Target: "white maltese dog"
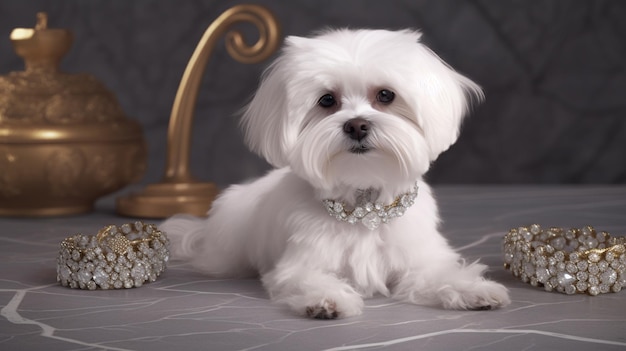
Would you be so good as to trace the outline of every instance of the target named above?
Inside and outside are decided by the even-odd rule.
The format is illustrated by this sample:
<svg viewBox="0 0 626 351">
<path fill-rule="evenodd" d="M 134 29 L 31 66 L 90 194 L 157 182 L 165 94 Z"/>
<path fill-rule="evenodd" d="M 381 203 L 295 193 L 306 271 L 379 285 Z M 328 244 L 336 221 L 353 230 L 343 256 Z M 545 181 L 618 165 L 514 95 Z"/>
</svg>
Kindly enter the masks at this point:
<svg viewBox="0 0 626 351">
<path fill-rule="evenodd" d="M 359 30 L 328 30 L 311 38 L 289 37 L 280 57 L 268 68 L 255 96 L 245 110 L 242 123 L 247 144 L 277 169 L 251 183 L 231 186 L 214 202 L 207 218 L 178 215 L 166 220 L 161 227 L 171 237 L 173 258 L 187 259 L 196 267 L 214 277 L 246 277 L 259 275 L 272 300 L 289 306 L 297 313 L 315 318 L 328 319 L 358 315 L 363 310 L 363 299 L 377 293 L 410 303 L 441 306 L 451 309 L 492 309 L 510 303 L 506 287 L 482 277 L 487 266 L 478 263 L 466 264 L 438 232 L 438 210 L 430 188 L 422 179 L 430 164 L 457 139 L 462 118 L 468 109 L 469 100 L 483 98 L 479 86 L 453 70 L 419 41 L 421 34 L 415 31 Z"/>
</svg>

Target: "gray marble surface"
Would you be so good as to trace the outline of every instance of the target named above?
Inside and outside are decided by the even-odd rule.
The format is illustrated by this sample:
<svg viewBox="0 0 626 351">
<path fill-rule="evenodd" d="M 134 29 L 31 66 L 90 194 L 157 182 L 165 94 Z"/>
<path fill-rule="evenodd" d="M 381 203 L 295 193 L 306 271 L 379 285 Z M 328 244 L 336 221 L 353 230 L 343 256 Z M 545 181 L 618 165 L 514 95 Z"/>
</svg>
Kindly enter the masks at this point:
<svg viewBox="0 0 626 351">
<path fill-rule="evenodd" d="M 589 224 L 618 236 L 626 233 L 626 186 L 595 186 L 591 187 L 489 186 L 482 187 L 440 186 L 435 189 L 445 222 L 442 229 L 453 245 L 469 259 L 479 259 L 490 266 L 489 276 L 510 288 L 513 304 L 501 310 L 480 312 L 454 311 L 403 304 L 380 296 L 366 301 L 364 313 L 358 317 L 330 321 L 310 320 L 295 316 L 285 309 L 271 303 L 257 280 L 215 280 L 194 272 L 180 262 L 171 262 L 168 269 L 157 281 L 136 289 L 99 291 L 72 290 L 56 284 L 55 260 L 61 239 L 78 232 L 93 234 L 104 225 L 126 223 L 132 219 L 114 216 L 112 197 L 101 200 L 95 213 L 80 216 L 44 219 L 0 219 L 0 350 L 342 350 L 626 350 L 626 291 L 595 296 L 549 293 L 518 281 L 502 267 L 501 240 L 509 228 L 534 223 L 550 226 L 578 227 Z"/>
</svg>

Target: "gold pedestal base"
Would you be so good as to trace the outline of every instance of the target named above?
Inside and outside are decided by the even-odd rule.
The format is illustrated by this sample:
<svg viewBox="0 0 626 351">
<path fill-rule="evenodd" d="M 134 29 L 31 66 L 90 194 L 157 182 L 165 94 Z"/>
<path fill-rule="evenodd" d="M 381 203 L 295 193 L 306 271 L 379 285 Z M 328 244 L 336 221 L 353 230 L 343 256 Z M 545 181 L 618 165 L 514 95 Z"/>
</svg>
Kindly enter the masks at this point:
<svg viewBox="0 0 626 351">
<path fill-rule="evenodd" d="M 76 215 L 86 213 L 93 211 L 93 203 L 87 203 L 83 204 L 75 203 L 65 205 L 59 204 L 52 204 L 48 206 L 33 206 L 32 203 L 21 206 L 15 206 L 15 205 L 4 207 L 0 207 L 0 216 L 15 217 L 35 217 L 58 216 L 65 216 Z"/>
<path fill-rule="evenodd" d="M 226 33 L 226 48 L 230 55 L 241 63 L 257 63 L 267 58 L 276 51 L 280 41 L 278 22 L 271 12 L 261 6 L 244 4 L 235 6 L 227 10 L 208 27 L 197 46 L 183 74 L 173 105 L 168 128 L 167 154 L 165 175 L 162 182 L 149 185 L 141 192 L 117 199 L 117 212 L 122 215 L 135 217 L 162 218 L 179 213 L 186 213 L 201 216 L 205 216 L 218 192 L 214 184 L 194 181 L 190 173 L 189 161 L 191 136 L 194 106 L 205 67 L 219 37 Z M 255 25 L 259 31 L 258 41 L 252 47 L 246 43 L 239 31 L 229 31 L 230 27 L 239 23 L 249 23 Z"/>
<path fill-rule="evenodd" d="M 213 183 L 197 182 L 171 183 L 164 182 L 148 185 L 142 192 L 122 197 L 116 198 L 116 209 L 118 214 L 131 217 L 148 218 L 165 218 L 180 213 L 184 213 L 199 216 L 205 216 L 210 208 L 213 201 L 219 192 Z"/>
</svg>

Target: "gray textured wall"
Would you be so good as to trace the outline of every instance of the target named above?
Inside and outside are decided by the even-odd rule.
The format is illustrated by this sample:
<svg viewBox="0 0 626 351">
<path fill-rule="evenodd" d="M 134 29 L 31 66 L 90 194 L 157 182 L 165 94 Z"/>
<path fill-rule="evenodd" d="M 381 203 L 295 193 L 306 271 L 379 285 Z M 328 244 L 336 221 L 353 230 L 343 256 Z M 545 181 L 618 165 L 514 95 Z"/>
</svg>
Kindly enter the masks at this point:
<svg viewBox="0 0 626 351">
<path fill-rule="evenodd" d="M 303 35 L 325 26 L 404 28 L 422 28 L 427 43 L 456 69 L 472 78 L 484 87 L 487 99 L 466 122 L 459 142 L 435 163 L 427 178 L 436 183 L 626 183 L 626 1 L 614 0 L 573 1 L 565 0 L 522 1 L 508 0 L 407 0 L 403 1 L 309 0 L 272 1 L 263 0 L 254 2 L 265 5 L 277 14 L 285 35 Z M 170 109 L 184 68 L 204 30 L 221 12 L 240 2 L 221 0 L 162 0 L 158 1 L 86 0 L 1 0 L 0 5 L 0 74 L 22 69 L 22 62 L 12 51 L 8 36 L 14 27 L 33 27 L 36 11 L 48 11 L 50 26 L 73 29 L 76 44 L 63 62 L 64 71 L 88 72 L 96 76 L 115 92 L 128 115 L 142 122 L 149 143 L 150 163 L 143 183 L 158 181 L 162 176 L 166 146 L 165 138 Z M 243 65 L 234 62 L 220 45 L 207 67 L 196 110 L 192 157 L 193 173 L 199 178 L 223 185 L 262 174 L 269 166 L 244 148 L 235 115 L 253 92 L 265 64 Z"/>
</svg>

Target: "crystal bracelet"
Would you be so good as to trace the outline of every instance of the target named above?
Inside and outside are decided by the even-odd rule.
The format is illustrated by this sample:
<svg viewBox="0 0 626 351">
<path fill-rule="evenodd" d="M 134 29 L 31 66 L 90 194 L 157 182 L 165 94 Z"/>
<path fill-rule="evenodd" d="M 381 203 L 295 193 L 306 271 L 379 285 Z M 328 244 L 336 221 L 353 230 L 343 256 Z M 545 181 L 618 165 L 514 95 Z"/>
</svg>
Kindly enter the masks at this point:
<svg viewBox="0 0 626 351">
<path fill-rule="evenodd" d="M 611 237 L 607 232 L 599 232 L 590 226 L 579 229 L 550 228 L 544 231 L 538 224 L 534 224 L 529 227 L 512 228 L 504 238 L 504 267 L 510 270 L 514 276 L 518 277 L 524 282 L 529 283 L 533 286 L 543 287 L 548 291 L 556 291 L 567 294 L 584 293 L 594 296 L 601 293 L 618 292 L 626 285 L 626 237 Z"/>
<path fill-rule="evenodd" d="M 94 236 L 87 236 L 80 234 L 65 238 L 62 243 L 57 261 L 57 280 L 61 285 L 76 288 L 94 290 L 98 288 L 105 289 L 114 289 L 140 287 L 147 281 L 153 282 L 164 270 L 169 259 L 168 240 L 165 234 L 158 230 L 156 226 L 138 221 L 134 223 L 124 224 L 120 226 L 111 225 L 103 228 Z"/>
</svg>

